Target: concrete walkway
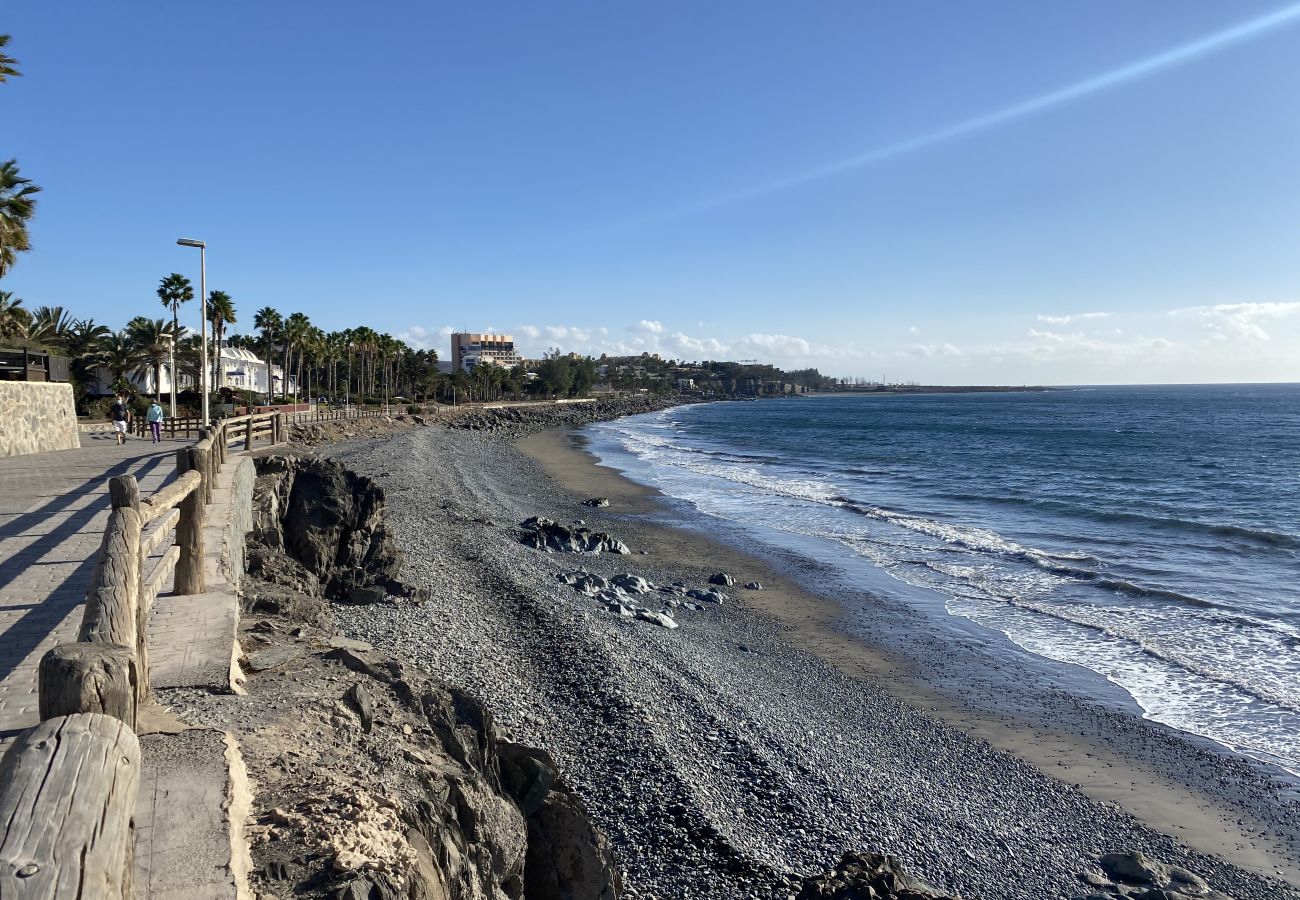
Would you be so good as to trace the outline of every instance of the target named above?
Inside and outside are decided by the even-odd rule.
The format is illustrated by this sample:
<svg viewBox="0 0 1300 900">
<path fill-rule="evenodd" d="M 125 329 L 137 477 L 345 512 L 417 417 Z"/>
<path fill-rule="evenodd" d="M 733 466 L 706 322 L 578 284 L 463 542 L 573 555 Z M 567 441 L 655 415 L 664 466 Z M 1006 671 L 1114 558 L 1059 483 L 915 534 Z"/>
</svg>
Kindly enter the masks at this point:
<svg viewBox="0 0 1300 900">
<path fill-rule="evenodd" d="M 145 498 L 175 478 L 175 451 L 192 440 L 165 440 L 160 446 L 136 438 L 119 447 L 109 433 L 83 433 L 81 449 L 0 458 L 0 753 L 19 733 L 38 723 L 37 672 L 40 659 L 54 645 L 75 640 L 110 507 L 107 482 L 111 476 L 134 474 Z M 202 728 L 175 731 L 169 723 L 160 733 L 141 729 L 143 756 L 136 820 L 134 897 L 138 900 L 176 900 L 197 897 L 238 899 L 246 894 L 247 846 L 241 831 L 248 799 L 236 742 L 222 731 Z M 238 617 L 237 587 L 226 580 L 231 563 L 242 563 L 242 539 L 236 552 L 229 544 L 251 526 L 239 514 L 251 515 L 251 462 L 233 456 L 217 478 L 205 528 L 206 593 L 182 597 L 163 590 L 150 612 L 150 670 L 154 688 L 181 687 L 230 691 Z M 232 502 L 234 483 L 244 477 L 243 503 Z"/>
<path fill-rule="evenodd" d="M 144 496 L 175 478 L 175 450 L 190 441 L 166 439 L 160 446 L 134 437 L 119 447 L 110 433 L 82 434 L 81 449 L 0 458 L 0 751 L 20 732 L 39 723 L 36 673 L 41 656 L 56 644 L 75 640 L 88 587 L 110 507 L 107 484 L 109 477 L 134 473 Z"/>
</svg>

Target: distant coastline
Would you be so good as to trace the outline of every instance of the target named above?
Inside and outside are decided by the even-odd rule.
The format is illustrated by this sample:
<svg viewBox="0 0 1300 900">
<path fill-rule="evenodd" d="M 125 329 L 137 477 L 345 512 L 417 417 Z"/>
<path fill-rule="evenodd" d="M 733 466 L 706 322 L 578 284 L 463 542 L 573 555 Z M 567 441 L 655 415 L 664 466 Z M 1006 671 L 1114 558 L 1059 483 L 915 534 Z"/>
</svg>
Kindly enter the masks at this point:
<svg viewBox="0 0 1300 900">
<path fill-rule="evenodd" d="M 960 385 L 863 385 L 861 386 L 843 386 L 833 390 L 813 390 L 808 392 L 806 396 L 830 396 L 844 394 L 942 394 L 967 393 L 1035 393 L 1065 390 L 1066 388 L 1042 386 Z"/>
</svg>

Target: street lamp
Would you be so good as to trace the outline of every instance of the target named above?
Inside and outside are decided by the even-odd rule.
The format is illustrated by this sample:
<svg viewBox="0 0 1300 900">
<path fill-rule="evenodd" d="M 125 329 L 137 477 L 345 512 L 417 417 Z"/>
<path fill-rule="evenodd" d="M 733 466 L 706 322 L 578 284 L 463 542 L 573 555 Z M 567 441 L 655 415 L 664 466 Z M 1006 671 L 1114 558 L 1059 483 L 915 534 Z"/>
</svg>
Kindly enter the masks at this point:
<svg viewBox="0 0 1300 900">
<path fill-rule="evenodd" d="M 168 336 L 168 366 L 170 386 L 170 419 L 176 419 L 176 398 L 177 390 L 176 383 L 177 379 L 176 375 L 175 358 L 176 335 L 173 334 Z"/>
<path fill-rule="evenodd" d="M 182 238 L 177 240 L 178 246 L 199 247 L 201 258 L 200 295 L 201 307 L 201 359 L 200 372 L 201 394 L 201 416 L 203 427 L 208 427 L 211 421 L 209 411 L 209 385 L 207 335 L 206 255 L 206 246 L 203 241 Z"/>
</svg>

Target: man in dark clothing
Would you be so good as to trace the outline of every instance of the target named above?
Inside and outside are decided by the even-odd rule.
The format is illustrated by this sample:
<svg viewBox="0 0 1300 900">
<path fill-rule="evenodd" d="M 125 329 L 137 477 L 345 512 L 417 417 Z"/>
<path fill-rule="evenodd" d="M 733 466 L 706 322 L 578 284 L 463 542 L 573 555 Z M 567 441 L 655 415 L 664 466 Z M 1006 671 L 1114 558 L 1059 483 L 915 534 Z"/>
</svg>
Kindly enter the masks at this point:
<svg viewBox="0 0 1300 900">
<path fill-rule="evenodd" d="M 109 409 L 109 418 L 113 425 L 116 440 L 119 446 L 125 443 L 132 415 L 124 397 L 118 394 Z"/>
</svg>

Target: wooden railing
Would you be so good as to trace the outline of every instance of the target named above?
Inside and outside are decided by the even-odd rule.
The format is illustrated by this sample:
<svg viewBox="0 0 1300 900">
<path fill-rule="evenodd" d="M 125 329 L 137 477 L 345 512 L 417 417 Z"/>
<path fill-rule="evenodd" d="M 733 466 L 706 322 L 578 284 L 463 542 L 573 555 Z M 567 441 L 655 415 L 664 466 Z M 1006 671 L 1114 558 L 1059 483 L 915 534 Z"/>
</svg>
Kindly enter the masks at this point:
<svg viewBox="0 0 1300 900">
<path fill-rule="evenodd" d="M 278 443 L 285 430 L 280 413 L 268 413 L 221 420 L 194 445 L 176 450 L 177 479 L 143 499 L 134 475 L 118 476 L 108 482 L 112 507 L 96 561 L 77 642 L 58 645 L 43 656 L 38 670 L 38 702 L 41 724 L 19 736 L 0 762 L 0 897 L 131 898 L 133 817 L 140 774 L 140 747 L 135 732 L 137 710 L 150 694 L 148 623 L 150 608 L 170 577 L 177 596 L 205 592 L 204 526 L 213 486 L 233 443 L 250 449 L 259 435 Z"/>
<path fill-rule="evenodd" d="M 302 411 L 284 414 L 289 422 L 293 424 L 380 417 L 392 414 L 381 407 L 346 406 L 337 408 L 319 408 L 309 411 Z"/>
</svg>

